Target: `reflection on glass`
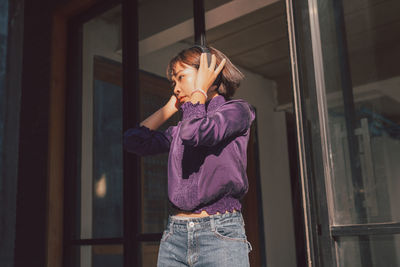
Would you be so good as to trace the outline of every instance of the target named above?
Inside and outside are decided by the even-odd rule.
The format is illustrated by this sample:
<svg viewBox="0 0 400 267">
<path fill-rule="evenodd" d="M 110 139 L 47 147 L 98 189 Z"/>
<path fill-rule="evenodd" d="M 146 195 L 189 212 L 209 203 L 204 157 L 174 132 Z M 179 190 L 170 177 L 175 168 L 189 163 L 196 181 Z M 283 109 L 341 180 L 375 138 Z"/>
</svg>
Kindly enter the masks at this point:
<svg viewBox="0 0 400 267">
<path fill-rule="evenodd" d="M 77 182 L 77 200 L 76 227 L 74 231 L 74 238 L 82 239 L 97 238 L 113 238 L 122 236 L 122 145 L 122 62 L 120 49 L 121 6 L 118 5 L 83 24 L 82 55 L 82 118 L 80 175 Z"/>
<path fill-rule="evenodd" d="M 93 139 L 93 174 L 94 178 L 93 211 L 93 237 L 117 237 L 122 236 L 122 147 L 120 135 L 122 131 L 122 106 L 116 103 L 121 103 L 122 97 L 122 90 L 121 86 L 95 79 L 94 84 L 94 104 Z"/>
<path fill-rule="evenodd" d="M 338 266 L 343 267 L 363 267 L 367 266 L 386 267 L 392 267 L 399 266 L 400 260 L 400 235 L 375 235 L 373 236 L 349 237 L 340 237 L 337 242 L 338 260 Z M 366 246 L 369 246 L 369 252 L 368 257 L 365 257 L 361 250 Z"/>
<path fill-rule="evenodd" d="M 396 203 L 400 202 L 398 198 L 399 180 L 400 170 L 396 160 L 400 158 L 400 145 L 399 124 L 389 119 L 393 114 L 386 113 L 387 110 L 397 106 L 394 100 L 384 96 L 365 101 L 360 101 L 354 106 L 357 113 L 357 128 L 354 129 L 358 144 L 358 155 L 360 159 L 361 183 L 355 183 L 352 177 L 349 155 L 349 148 L 343 113 L 330 109 L 330 121 L 335 180 L 334 181 L 335 208 L 339 211 L 337 219 L 339 223 L 366 222 L 389 222 L 400 218 Z M 355 194 L 361 194 L 363 198 L 364 216 L 360 216 L 355 200 Z"/>
<path fill-rule="evenodd" d="M 178 0 L 168 1 L 157 0 L 155 1 L 144 1 L 139 4 L 139 70 L 139 83 L 141 96 L 140 119 L 143 120 L 166 104 L 173 92 L 166 77 L 166 68 L 169 60 L 181 50 L 190 46 L 194 39 L 193 20 L 193 10 L 192 1 L 182 1 Z M 169 205 L 167 189 L 167 171 L 168 153 L 141 158 L 142 182 L 142 206 L 141 211 L 142 217 L 141 229 L 142 233 L 161 233 L 166 225 L 169 209 Z M 179 119 L 179 113 L 176 113 L 171 119 L 161 126 L 158 130 L 163 131 L 172 125 L 176 125 Z M 165 14 L 174 14 L 166 17 Z"/>
<path fill-rule="evenodd" d="M 118 267 L 123 267 L 123 245 L 95 245 L 93 246 L 74 246 L 72 253 L 72 257 L 68 261 L 70 267 L 111 267 L 109 266 Z"/>
<path fill-rule="evenodd" d="M 336 224 L 389 222 L 400 220 L 400 212 L 397 206 L 400 200 L 398 192 L 400 188 L 400 170 L 398 162 L 400 155 L 400 69 L 397 62 L 400 57 L 399 35 L 400 37 L 399 1 L 343 1 L 345 18 L 346 34 L 352 85 L 352 93 L 354 97 L 354 103 L 345 104 L 342 94 L 343 86 L 338 83 L 334 75 L 327 76 L 326 80 L 330 138 L 331 142 L 331 158 L 333 169 L 333 181 L 332 187 L 334 203 Z M 329 64 L 335 60 L 327 52 L 326 59 L 326 69 L 329 70 Z M 351 150 L 352 145 L 355 149 Z"/>
</svg>

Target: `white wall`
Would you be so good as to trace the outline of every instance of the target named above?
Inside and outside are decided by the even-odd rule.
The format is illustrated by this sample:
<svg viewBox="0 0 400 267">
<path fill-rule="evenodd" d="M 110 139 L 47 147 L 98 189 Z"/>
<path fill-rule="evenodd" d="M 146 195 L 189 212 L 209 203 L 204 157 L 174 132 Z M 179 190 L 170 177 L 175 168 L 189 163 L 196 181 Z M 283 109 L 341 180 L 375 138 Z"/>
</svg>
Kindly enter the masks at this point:
<svg viewBox="0 0 400 267">
<path fill-rule="evenodd" d="M 244 99 L 257 108 L 257 116 L 259 144 L 260 168 L 263 212 L 264 218 L 264 230 L 265 234 L 267 267 L 288 267 L 296 266 L 296 252 L 292 208 L 292 204 L 288 152 L 287 145 L 285 112 L 275 112 L 273 108 L 277 106 L 276 93 L 276 83 L 260 76 L 241 69 L 246 77 L 237 93 L 235 97 Z"/>
</svg>

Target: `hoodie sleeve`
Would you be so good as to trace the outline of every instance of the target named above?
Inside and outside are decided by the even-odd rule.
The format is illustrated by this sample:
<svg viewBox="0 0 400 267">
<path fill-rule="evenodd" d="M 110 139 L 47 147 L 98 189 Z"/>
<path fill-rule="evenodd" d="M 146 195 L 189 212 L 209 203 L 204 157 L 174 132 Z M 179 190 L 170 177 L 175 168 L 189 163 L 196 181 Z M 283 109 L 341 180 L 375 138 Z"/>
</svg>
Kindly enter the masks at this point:
<svg viewBox="0 0 400 267">
<path fill-rule="evenodd" d="M 246 101 L 234 101 L 232 102 L 227 102 L 220 106 L 212 115 L 207 116 L 205 108 L 205 104 L 187 102 L 182 105 L 181 108 L 183 112 L 182 122 L 179 134 L 179 136 L 182 140 L 183 144 L 193 146 L 213 146 L 224 140 L 234 136 L 242 135 L 247 133 L 255 116 L 255 111 Z"/>
<path fill-rule="evenodd" d="M 169 152 L 170 145 L 172 140 L 172 132 L 175 130 L 176 126 L 172 126 L 168 127 L 165 131 L 152 130 L 147 127 L 143 125 L 141 127 L 137 122 L 136 126 L 125 131 L 123 138 L 123 146 L 125 150 L 131 153 L 134 153 L 140 156 L 154 155 L 156 154 Z"/>
</svg>

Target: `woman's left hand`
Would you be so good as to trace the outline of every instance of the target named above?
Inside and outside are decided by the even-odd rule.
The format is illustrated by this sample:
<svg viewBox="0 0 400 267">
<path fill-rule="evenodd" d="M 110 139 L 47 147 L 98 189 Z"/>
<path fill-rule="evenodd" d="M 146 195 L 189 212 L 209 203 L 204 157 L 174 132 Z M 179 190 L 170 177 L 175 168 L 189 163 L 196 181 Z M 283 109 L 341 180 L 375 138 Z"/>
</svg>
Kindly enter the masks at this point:
<svg viewBox="0 0 400 267">
<path fill-rule="evenodd" d="M 216 58 L 214 54 L 212 54 L 210 67 L 208 67 L 207 57 L 207 53 L 202 53 L 200 59 L 200 65 L 198 70 L 197 71 L 197 76 L 195 82 L 195 88 L 193 89 L 202 89 L 207 93 L 210 87 L 213 83 L 225 65 L 226 59 L 223 59 L 217 68 L 215 70 L 216 62 Z"/>
</svg>

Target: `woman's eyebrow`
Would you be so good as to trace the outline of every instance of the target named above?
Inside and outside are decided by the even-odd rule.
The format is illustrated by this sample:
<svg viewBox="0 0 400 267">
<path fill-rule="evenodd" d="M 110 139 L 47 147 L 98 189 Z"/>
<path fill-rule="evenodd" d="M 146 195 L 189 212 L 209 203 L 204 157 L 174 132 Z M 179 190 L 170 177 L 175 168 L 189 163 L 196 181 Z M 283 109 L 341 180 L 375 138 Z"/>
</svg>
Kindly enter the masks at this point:
<svg viewBox="0 0 400 267">
<path fill-rule="evenodd" d="M 181 70 L 179 71 L 172 76 L 176 76 L 182 71 L 184 70 Z"/>
</svg>

